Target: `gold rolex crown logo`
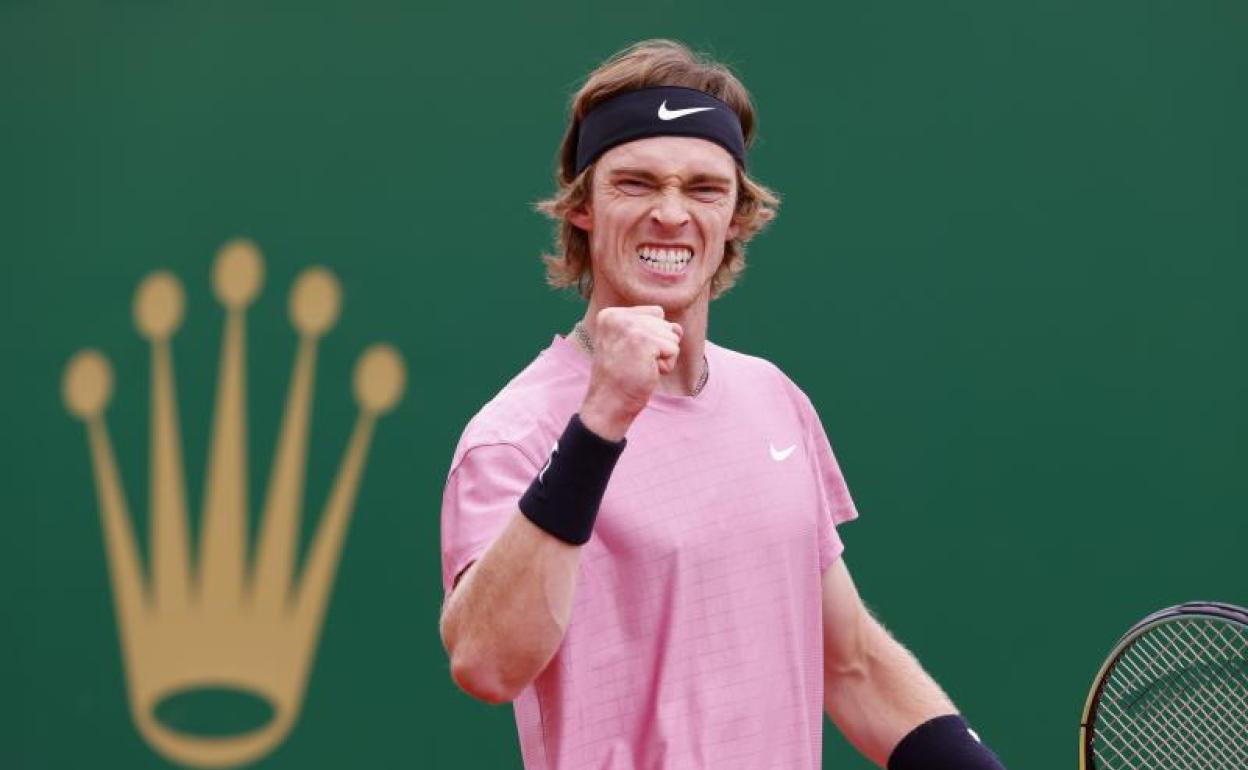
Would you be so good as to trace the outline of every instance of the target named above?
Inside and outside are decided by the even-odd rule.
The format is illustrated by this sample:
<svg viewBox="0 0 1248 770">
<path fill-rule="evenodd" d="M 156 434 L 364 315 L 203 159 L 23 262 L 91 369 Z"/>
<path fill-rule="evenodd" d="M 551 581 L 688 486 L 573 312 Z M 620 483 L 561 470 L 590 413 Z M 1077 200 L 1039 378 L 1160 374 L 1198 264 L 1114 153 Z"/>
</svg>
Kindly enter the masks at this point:
<svg viewBox="0 0 1248 770">
<path fill-rule="evenodd" d="M 340 307 L 340 285 L 328 269 L 313 267 L 299 275 L 290 293 L 290 316 L 299 339 L 252 563 L 247 565 L 248 507 L 245 312 L 261 290 L 264 263 L 252 242 L 238 239 L 223 246 L 214 265 L 212 285 L 226 313 L 205 482 L 197 560 L 192 562 L 171 342 L 183 318 L 184 294 L 179 280 L 169 272 L 153 272 L 140 283 L 134 299 L 135 325 L 151 347 L 149 575 L 145 577 L 104 416 L 113 388 L 109 361 L 96 350 L 80 350 L 66 365 L 62 391 L 68 410 L 85 423 L 97 493 L 132 716 L 147 743 L 171 760 L 201 768 L 230 767 L 259 759 L 281 743 L 297 719 L 375 423 L 402 395 L 405 379 L 403 361 L 393 348 L 380 344 L 368 348 L 356 362 L 353 385 L 359 413 L 299 577 L 295 578 L 317 342 L 336 322 Z M 229 688 L 263 697 L 273 709 L 271 720 L 252 732 L 225 736 L 192 735 L 172 729 L 156 717 L 155 707 L 168 697 L 200 688 Z"/>
</svg>

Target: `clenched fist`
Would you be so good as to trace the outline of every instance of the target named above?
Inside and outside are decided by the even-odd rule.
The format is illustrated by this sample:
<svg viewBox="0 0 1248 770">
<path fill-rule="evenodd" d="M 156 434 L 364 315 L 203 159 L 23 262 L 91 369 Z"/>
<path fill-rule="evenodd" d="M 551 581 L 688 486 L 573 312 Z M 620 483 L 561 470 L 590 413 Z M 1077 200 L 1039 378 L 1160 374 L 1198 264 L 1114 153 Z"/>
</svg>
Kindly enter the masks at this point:
<svg viewBox="0 0 1248 770">
<path fill-rule="evenodd" d="M 662 308 L 655 306 L 605 308 L 597 313 L 592 369 L 587 392 L 579 413 L 584 425 L 604 438 L 614 441 L 621 439 L 638 414 L 645 408 L 661 376 L 674 370 L 679 351 L 679 345 L 683 331 L 680 325 L 665 320 Z"/>
</svg>

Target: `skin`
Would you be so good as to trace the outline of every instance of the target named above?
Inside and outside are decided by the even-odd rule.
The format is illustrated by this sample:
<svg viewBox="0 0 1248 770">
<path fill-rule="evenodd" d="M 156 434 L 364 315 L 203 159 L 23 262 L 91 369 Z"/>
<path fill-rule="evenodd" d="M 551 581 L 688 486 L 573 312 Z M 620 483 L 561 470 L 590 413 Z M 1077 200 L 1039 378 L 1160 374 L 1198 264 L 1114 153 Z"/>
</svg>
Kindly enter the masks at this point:
<svg viewBox="0 0 1248 770">
<path fill-rule="evenodd" d="M 585 424 L 606 437 L 618 440 L 647 402 L 652 390 L 683 395 L 690 393 L 700 375 L 707 330 L 711 280 L 723 259 L 726 242 L 737 236 L 738 228 L 733 219 L 737 188 L 734 160 L 721 146 L 695 137 L 653 137 L 614 147 L 597 160 L 589 203 L 584 209 L 570 213 L 569 221 L 589 234 L 594 289 L 582 321 L 602 355 L 596 356 L 589 392 L 581 414 Z M 694 253 L 688 266 L 677 276 L 661 275 L 649 270 L 637 253 L 642 246 L 670 247 L 686 246 Z"/>
<path fill-rule="evenodd" d="M 717 144 L 691 137 L 650 137 L 613 148 L 598 159 L 591 197 L 584 209 L 570 213 L 568 221 L 589 233 L 594 289 L 582 322 L 594 341 L 590 381 L 579 414 L 587 427 L 611 441 L 623 437 L 655 391 L 688 395 L 699 377 L 706 338 L 711 279 L 723 258 L 725 243 L 738 232 L 732 218 L 737 193 L 733 159 Z M 536 527 L 517 510 L 499 537 L 464 574 L 444 608 L 441 630 L 456 683 L 469 694 L 491 703 L 509 702 L 544 669 L 556 652 L 569 623 L 582 547 L 565 544 Z M 866 611 L 843 559 L 838 559 L 822 576 L 825 710 L 861 754 L 882 767 L 900 738 L 928 719 L 957 712 L 951 701 L 911 655 Z M 639 247 L 679 245 L 693 249 L 691 264 L 678 276 L 657 275 L 638 256 Z"/>
</svg>

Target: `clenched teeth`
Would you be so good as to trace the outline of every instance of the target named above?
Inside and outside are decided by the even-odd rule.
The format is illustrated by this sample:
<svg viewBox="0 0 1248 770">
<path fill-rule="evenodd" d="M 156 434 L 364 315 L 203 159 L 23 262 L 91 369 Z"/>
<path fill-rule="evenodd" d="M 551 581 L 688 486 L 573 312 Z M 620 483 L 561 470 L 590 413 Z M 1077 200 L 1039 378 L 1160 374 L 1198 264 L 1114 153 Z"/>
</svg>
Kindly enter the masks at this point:
<svg viewBox="0 0 1248 770">
<path fill-rule="evenodd" d="M 692 252 L 689 248 L 679 247 L 669 248 L 641 247 L 638 251 L 639 256 L 651 262 L 669 263 L 682 265 L 692 259 Z"/>
</svg>

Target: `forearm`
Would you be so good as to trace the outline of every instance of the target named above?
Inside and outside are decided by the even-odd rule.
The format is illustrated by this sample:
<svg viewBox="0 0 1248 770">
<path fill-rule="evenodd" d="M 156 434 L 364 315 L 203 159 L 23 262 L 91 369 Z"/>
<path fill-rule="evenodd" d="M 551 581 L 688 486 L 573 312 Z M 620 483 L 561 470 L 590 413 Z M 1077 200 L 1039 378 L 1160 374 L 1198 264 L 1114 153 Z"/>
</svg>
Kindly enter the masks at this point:
<svg viewBox="0 0 1248 770">
<path fill-rule="evenodd" d="M 462 578 L 444 608 L 441 624 L 442 639 L 451 659 L 452 677 L 464 691 L 490 703 L 509 702 L 546 667 L 561 643 L 570 618 L 582 548 L 563 542 L 538 528 L 517 510 L 504 530 Z"/>
<path fill-rule="evenodd" d="M 885 766 L 892 750 L 903 737 L 920 724 L 938 716 L 956 713 L 957 709 L 935 681 L 924 671 L 915 657 L 898 642 L 875 620 L 865 613 L 854 634 L 854 654 L 832 659 L 825 666 L 825 708 L 830 718 L 858 751 L 881 767 Z"/>
</svg>

